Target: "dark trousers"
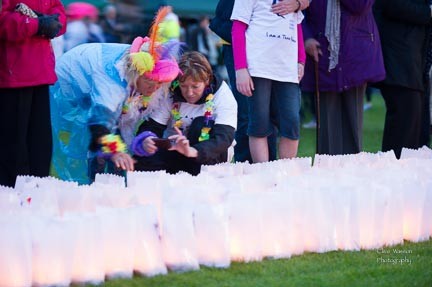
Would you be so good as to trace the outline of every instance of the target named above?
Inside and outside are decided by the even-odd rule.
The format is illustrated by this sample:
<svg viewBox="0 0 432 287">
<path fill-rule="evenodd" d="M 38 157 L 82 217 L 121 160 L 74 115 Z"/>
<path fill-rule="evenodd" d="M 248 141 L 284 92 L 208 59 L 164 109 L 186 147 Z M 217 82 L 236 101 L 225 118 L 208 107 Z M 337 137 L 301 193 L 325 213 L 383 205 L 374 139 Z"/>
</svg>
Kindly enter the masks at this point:
<svg viewBox="0 0 432 287">
<path fill-rule="evenodd" d="M 334 92 L 322 92 L 320 95 L 320 131 L 318 145 L 318 154 L 338 155 L 343 154 L 352 154 L 359 153 L 362 149 L 363 110 L 363 102 L 366 84 L 340 93 Z"/>
<path fill-rule="evenodd" d="M 198 175 L 201 170 L 201 165 L 192 158 L 189 158 L 177 152 L 177 151 L 160 150 L 152 156 L 148 157 L 134 157 L 137 161 L 135 165 L 135 170 L 140 171 L 153 171 L 164 170 L 168 173 L 175 174 L 181 171 L 187 172 L 192 175 Z"/>
<path fill-rule="evenodd" d="M 420 146 L 424 145 L 428 146 L 430 145 L 430 141 L 431 131 L 432 126 L 430 114 L 430 96 L 431 90 L 430 86 L 431 82 L 429 76 L 429 74 L 425 80 L 425 88 L 423 104 L 423 111 L 422 126 L 420 140 Z"/>
<path fill-rule="evenodd" d="M 232 45 L 223 45 L 223 49 L 224 63 L 227 69 L 228 75 L 229 76 L 231 89 L 237 102 L 237 128 L 235 134 L 236 145 L 234 147 L 234 160 L 237 162 L 243 162 L 248 161 L 252 163 L 249 146 L 249 138 L 247 134 L 248 122 L 248 98 L 237 91 L 236 86 L 236 81 Z M 268 137 L 269 155 L 269 160 L 275 160 L 277 155 L 277 143 L 276 130 Z"/>
<path fill-rule="evenodd" d="M 50 164 L 52 152 L 52 140 L 49 99 L 49 89 L 48 85 L 24 88 L 0 89 L 0 133 L 1 137 L 0 144 L 0 149 L 2 152 L 0 159 L 0 185 L 14 187 L 17 175 L 30 175 L 44 177 L 49 175 Z"/>
<path fill-rule="evenodd" d="M 382 146 L 382 150 L 385 151 L 393 150 L 397 158 L 400 158 L 402 147 L 416 149 L 420 147 L 420 139 L 422 123 L 423 101 L 423 92 L 410 89 L 398 86 L 382 85 L 381 90 L 382 95 L 385 101 L 386 109 L 384 132 Z"/>
</svg>

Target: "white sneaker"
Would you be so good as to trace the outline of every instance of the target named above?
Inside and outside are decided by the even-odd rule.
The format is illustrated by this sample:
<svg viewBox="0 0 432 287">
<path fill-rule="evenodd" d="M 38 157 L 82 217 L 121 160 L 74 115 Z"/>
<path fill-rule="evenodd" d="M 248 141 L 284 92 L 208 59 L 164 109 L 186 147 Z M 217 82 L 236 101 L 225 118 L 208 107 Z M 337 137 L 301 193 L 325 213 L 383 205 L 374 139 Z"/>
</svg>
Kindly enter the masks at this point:
<svg viewBox="0 0 432 287">
<path fill-rule="evenodd" d="M 302 125 L 303 128 L 308 129 L 316 128 L 316 120 L 314 119 L 310 121 L 309 122 Z"/>
</svg>

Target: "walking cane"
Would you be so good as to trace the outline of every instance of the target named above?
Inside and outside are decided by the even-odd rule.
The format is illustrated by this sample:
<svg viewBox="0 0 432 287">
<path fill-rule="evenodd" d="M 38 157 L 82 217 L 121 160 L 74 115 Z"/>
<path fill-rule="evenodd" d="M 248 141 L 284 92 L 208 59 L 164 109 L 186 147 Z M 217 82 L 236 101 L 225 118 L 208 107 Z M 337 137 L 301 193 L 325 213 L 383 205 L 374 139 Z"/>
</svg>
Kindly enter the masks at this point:
<svg viewBox="0 0 432 287">
<path fill-rule="evenodd" d="M 316 121 L 316 154 L 319 154 L 320 149 L 319 146 L 320 125 L 320 101 L 319 82 L 319 75 L 318 62 L 314 60 L 315 76 L 315 101 Z"/>
</svg>

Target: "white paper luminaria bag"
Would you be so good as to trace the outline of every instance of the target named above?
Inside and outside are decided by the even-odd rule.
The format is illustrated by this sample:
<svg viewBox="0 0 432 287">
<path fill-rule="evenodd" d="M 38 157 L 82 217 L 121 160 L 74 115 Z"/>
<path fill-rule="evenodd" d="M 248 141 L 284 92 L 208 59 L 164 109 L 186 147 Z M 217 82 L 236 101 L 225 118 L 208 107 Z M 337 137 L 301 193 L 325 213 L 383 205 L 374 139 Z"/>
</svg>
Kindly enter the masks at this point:
<svg viewBox="0 0 432 287">
<path fill-rule="evenodd" d="M 66 216 L 67 219 L 73 222 L 76 226 L 74 235 L 75 239 L 75 243 L 72 248 L 72 257 L 70 258 L 72 265 L 71 275 L 73 283 L 80 284 L 91 284 L 95 285 L 103 282 L 105 277 L 104 260 L 104 243 L 105 237 L 102 236 L 101 221 L 101 214 L 95 213 L 68 213 Z"/>
<path fill-rule="evenodd" d="M 250 262 L 251 261 L 258 261 L 262 259 L 262 247 L 263 243 L 262 239 L 263 221 L 261 199 L 267 193 L 245 193 L 234 193 L 230 194 L 227 200 L 229 223 L 230 246 L 231 254 L 231 260 L 236 261 Z"/>
<path fill-rule="evenodd" d="M 0 241 L 0 287 L 27 287 L 32 285 L 32 249 L 31 234 L 27 222 L 27 218 L 21 215 L 15 214 L 11 216 L 6 216 L 0 213 L 0 228 L 1 232 Z"/>
<path fill-rule="evenodd" d="M 193 210 L 191 205 L 186 203 L 180 203 L 176 204 L 172 203 L 164 203 L 162 210 L 162 244 L 165 264 L 170 270 L 184 272 L 182 271 L 198 270 L 199 268 L 197 246 L 193 221 Z"/>
<path fill-rule="evenodd" d="M 194 207 L 194 222 L 197 245 L 199 263 L 206 266 L 223 268 L 224 267 L 229 267 L 230 263 L 230 248 L 229 241 L 228 216 L 224 204 L 215 204 L 197 203 Z"/>
<path fill-rule="evenodd" d="M 133 218 L 133 211 L 129 208 L 101 208 L 96 212 L 100 213 L 101 227 L 101 237 L 103 239 L 105 275 L 109 278 L 131 278 L 133 274 L 134 259 L 134 255 L 135 222 Z"/>
<path fill-rule="evenodd" d="M 32 278 L 34 286 L 68 286 L 71 282 L 72 260 L 71 262 L 73 246 L 75 245 L 75 232 L 73 223 L 66 219 L 33 215 L 31 219 L 32 241 Z"/>
<path fill-rule="evenodd" d="M 160 238 L 158 216 L 156 207 L 152 205 L 141 206 L 133 207 L 133 215 L 136 227 L 136 234 L 134 240 L 134 271 L 145 276 L 153 276 L 161 274 L 167 274 L 167 269 L 164 262 Z"/>
</svg>

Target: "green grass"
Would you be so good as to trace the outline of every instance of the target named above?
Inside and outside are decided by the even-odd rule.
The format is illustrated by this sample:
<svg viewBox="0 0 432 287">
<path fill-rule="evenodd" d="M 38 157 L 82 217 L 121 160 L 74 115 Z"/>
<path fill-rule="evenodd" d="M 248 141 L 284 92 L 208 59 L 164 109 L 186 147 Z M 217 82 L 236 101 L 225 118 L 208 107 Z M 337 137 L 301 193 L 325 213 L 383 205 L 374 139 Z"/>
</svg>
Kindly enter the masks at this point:
<svg viewBox="0 0 432 287">
<path fill-rule="evenodd" d="M 410 286 L 432 287 L 432 240 L 420 243 L 414 243 L 406 242 L 402 245 L 384 248 L 391 253 L 385 254 L 378 250 L 373 250 L 354 252 L 330 252 L 322 254 L 308 253 L 288 259 L 274 260 L 264 260 L 260 262 L 246 263 L 233 262 L 230 268 L 224 269 L 207 268 L 203 267 L 198 271 L 183 273 L 175 273 L 171 272 L 167 275 L 149 278 L 137 276 L 129 280 L 108 280 L 104 285 L 110 287 L 124 286 L 129 287 L 135 286 L 206 287 L 248 287 L 252 286 L 273 287 L 283 287 L 295 286 L 308 287 L 335 286 L 401 287 Z M 363 143 L 365 151 L 375 152 L 380 151 L 384 118 L 384 104 L 380 95 L 373 95 L 373 108 L 364 113 L 364 138 Z M 315 149 L 315 129 L 303 129 L 299 150 L 299 156 L 313 156 Z M 405 257 L 412 263 L 399 264 L 385 263 L 379 259 L 400 259 Z M 406 254 L 396 254 L 393 250 L 410 252 Z"/>
<path fill-rule="evenodd" d="M 382 250 L 373 250 L 354 252 L 330 252 L 322 254 L 310 253 L 288 259 L 271 260 L 249 263 L 233 263 L 229 269 L 202 268 L 198 271 L 183 273 L 170 273 L 166 275 L 149 278 L 143 277 L 135 277 L 131 280 L 120 279 L 107 281 L 104 286 L 142 286 L 199 287 L 203 286 L 210 287 L 231 287 L 235 286 L 240 287 L 260 286 L 264 287 L 275 286 L 281 287 L 298 286 L 306 287 L 327 286 L 377 286 L 381 287 L 408 286 L 417 286 L 428 287 L 432 286 L 432 240 L 416 244 L 407 242 L 402 245 L 385 248 L 390 254 L 383 254 Z M 401 259 L 406 257 L 407 263 L 387 263 L 388 259 Z M 394 253 L 394 250 L 410 252 L 406 254 Z M 385 259 L 385 263 L 379 258 Z"/>
</svg>

